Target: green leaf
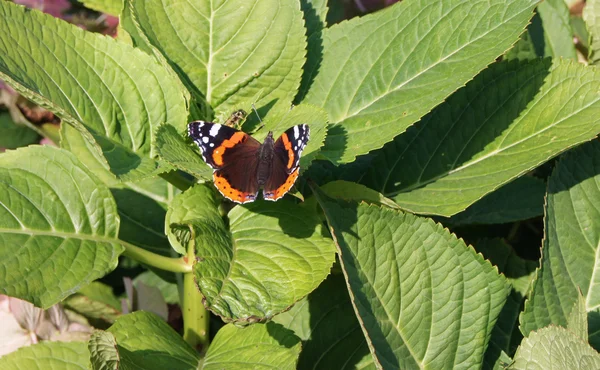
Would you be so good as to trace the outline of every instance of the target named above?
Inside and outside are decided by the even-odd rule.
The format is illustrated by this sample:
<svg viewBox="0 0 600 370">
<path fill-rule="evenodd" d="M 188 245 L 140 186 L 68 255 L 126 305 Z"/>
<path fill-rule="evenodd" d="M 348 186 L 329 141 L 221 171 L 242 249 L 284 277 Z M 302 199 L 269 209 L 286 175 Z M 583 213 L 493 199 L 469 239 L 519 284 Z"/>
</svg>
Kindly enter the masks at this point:
<svg viewBox="0 0 600 370">
<path fill-rule="evenodd" d="M 333 181 L 321 186 L 321 190 L 331 197 L 345 200 L 364 201 L 370 204 L 376 204 L 395 209 L 400 209 L 396 203 L 377 192 L 363 185 L 347 181 L 339 180 L 337 181 Z M 316 197 L 311 197 L 304 202 L 304 207 L 309 208 L 317 207 L 317 201 Z"/>
<path fill-rule="evenodd" d="M 319 200 L 337 244 L 341 263 L 350 291 L 351 299 L 377 366 L 383 368 L 477 368 L 482 366 L 484 353 L 492 330 L 508 292 L 506 281 L 489 263 L 440 225 L 430 220 L 383 207 L 337 201 L 325 198 L 319 190 Z"/>
<path fill-rule="evenodd" d="M 600 71 L 567 61 L 559 61 L 551 68 L 549 60 L 501 62 L 494 64 L 418 123 L 379 152 L 369 172 L 365 175 L 362 183 L 394 200 L 403 208 L 413 212 L 449 216 L 461 211 L 485 195 L 536 167 L 569 148 L 596 136 L 600 129 L 600 93 L 597 88 L 600 78 Z"/>
<path fill-rule="evenodd" d="M 591 347 L 585 342 L 569 331 L 563 328 L 551 326 L 532 332 L 530 336 L 524 340 L 522 344 L 517 351 L 514 362 L 508 369 L 521 369 L 551 369 L 588 370 L 600 368 L 600 355 Z"/>
<path fill-rule="evenodd" d="M 186 254 L 187 245 L 191 237 L 189 233 L 189 228 L 184 225 L 191 222 L 206 223 L 211 223 L 214 230 L 226 234 L 223 221 L 219 212 L 214 188 L 210 185 L 197 185 L 175 197 L 169 206 L 165 220 L 165 224 L 164 228 L 173 249 L 180 254 Z M 213 237 L 219 237 L 218 232 Z"/>
<path fill-rule="evenodd" d="M 545 46 L 545 56 L 550 56 L 557 59 L 560 58 L 571 59 L 577 62 L 577 55 L 573 39 L 573 31 L 570 22 L 570 12 L 564 0 L 545 0 L 538 5 L 537 10 L 542 22 L 543 26 Z"/>
<path fill-rule="evenodd" d="M 572 332 L 579 337 L 584 341 L 587 342 L 588 338 L 588 326 L 587 313 L 586 302 L 585 298 L 580 291 L 577 299 L 569 315 L 567 323 L 567 328 Z"/>
<path fill-rule="evenodd" d="M 112 172 L 122 179 L 132 179 L 145 177 L 163 170 L 153 158 L 155 154 L 151 147 L 155 130 L 159 124 L 166 123 L 182 129 L 187 118 L 186 97 L 179 81 L 158 64 L 155 59 L 141 51 L 107 37 L 89 32 L 37 11 L 32 11 L 8 2 L 0 2 L 0 29 L 6 30 L 0 36 L 0 77 L 27 98 L 57 114 L 63 121 L 76 127 L 92 145 L 93 150 L 99 154 L 100 148 Z"/>
<path fill-rule="evenodd" d="M 0 236 L 0 292 L 29 301 L 42 308 L 47 308 L 79 290 L 86 285 L 116 268 L 119 255 L 124 249 L 118 239 L 119 219 L 115 203 L 108 188 L 89 171 L 69 152 L 51 147 L 30 146 L 0 155 Z"/>
<path fill-rule="evenodd" d="M 32 370 L 87 370 L 90 366 L 90 355 L 85 342 L 55 342 L 45 341 L 27 347 L 23 347 L 16 351 L 0 357 L 0 367 L 4 370 L 21 370 L 25 369 Z"/>
<path fill-rule="evenodd" d="M 489 344 L 484 357 L 484 369 L 501 368 L 501 363 L 506 363 L 508 355 L 506 353 L 513 354 L 517 346 L 523 340 L 518 328 L 518 318 L 522 308 L 525 297 L 530 288 L 538 262 L 521 259 L 515 252 L 513 248 L 501 239 L 484 239 L 478 241 L 475 246 L 476 250 L 497 267 L 499 272 L 503 274 L 511 285 L 511 291 L 501 311 L 492 333 Z"/>
<path fill-rule="evenodd" d="M 543 214 L 544 199 L 546 191 L 546 185 L 543 180 L 530 176 L 522 176 L 487 195 L 470 206 L 464 211 L 452 216 L 448 222 L 454 226 L 473 224 L 501 224 L 524 220 L 540 216 Z"/>
<path fill-rule="evenodd" d="M 88 318 L 96 319 L 100 319 L 110 323 L 114 322 L 121 314 L 121 302 L 114 294 L 111 286 L 96 281 L 83 288 L 75 294 L 65 299 L 62 304 Z"/>
<path fill-rule="evenodd" d="M 245 1 L 227 0 L 216 3 L 196 0 L 178 3 L 174 6 L 168 6 L 164 3 L 133 0 L 133 10 L 141 29 L 152 45 L 162 52 L 180 75 L 183 81 L 197 98 L 208 102 L 217 114 L 229 114 L 257 97 L 256 106 L 261 107 L 279 100 L 289 106 L 299 87 L 306 46 L 300 2 L 292 0 L 257 0 Z"/>
<path fill-rule="evenodd" d="M 194 369 L 198 368 L 199 354 L 187 344 L 177 332 L 156 315 L 141 310 L 121 317 L 107 330 L 116 338 L 118 354 L 123 368 L 144 369 L 148 370 L 159 369 Z"/>
<path fill-rule="evenodd" d="M 600 1 L 596 0 L 587 0 L 583 12 L 583 18 L 587 25 L 589 36 L 588 45 L 589 43 L 589 50 L 588 61 L 592 64 L 597 65 L 600 61 Z"/>
<path fill-rule="evenodd" d="M 117 204 L 121 225 L 119 232 L 119 239 L 130 243 L 161 255 L 170 256 L 171 247 L 167 238 L 164 232 L 164 222 L 166 213 L 165 206 L 153 198 L 155 194 L 145 191 L 144 186 L 150 185 L 151 180 L 164 188 L 169 187 L 168 183 L 160 178 L 145 179 L 145 184 L 129 184 L 141 192 L 126 188 L 110 190 Z"/>
<path fill-rule="evenodd" d="M 186 141 L 177 131 L 175 128 L 169 125 L 162 125 L 157 129 L 156 136 L 155 147 L 158 154 L 162 159 L 176 168 L 191 174 L 200 179 L 211 181 L 213 171 L 203 160 L 201 154 L 197 151 L 193 150 L 190 141 Z"/>
<path fill-rule="evenodd" d="M 300 339 L 294 335 L 292 331 L 284 328 L 278 324 L 270 322 L 266 324 L 257 324 L 242 328 L 237 327 L 232 324 L 226 325 L 220 329 L 211 344 L 202 365 L 198 369 L 207 370 L 215 370 L 226 369 L 230 370 L 257 369 L 296 369 L 297 359 L 301 349 Z"/>
<path fill-rule="evenodd" d="M 472 78 L 511 46 L 522 32 L 532 15 L 536 0 L 496 0 L 486 1 L 450 0 L 444 1 L 422 0 L 406 0 L 376 13 L 335 25 L 323 31 L 321 43 L 309 43 L 314 47 L 322 48 L 322 58 L 315 58 L 320 54 L 310 49 L 305 73 L 316 77 L 303 80 L 311 87 L 302 86 L 301 90 L 309 90 L 304 102 L 324 107 L 334 125 L 330 128 L 323 155 L 335 163 L 345 163 L 353 161 L 355 157 L 381 147 L 402 132 Z"/>
<path fill-rule="evenodd" d="M 104 13 L 115 16 L 119 16 L 123 7 L 123 0 L 78 0 L 82 3 L 88 8 Z"/>
<path fill-rule="evenodd" d="M 92 369 L 97 370 L 119 370 L 120 360 L 115 337 L 111 333 L 104 331 L 98 331 L 93 332 L 88 344 L 88 348 L 90 353 L 90 360 L 92 365 Z"/>
<path fill-rule="evenodd" d="M 235 207 L 229 213 L 230 232 L 226 229 L 223 220 L 214 210 L 212 216 L 187 222 L 194 231 L 194 240 L 197 259 L 194 268 L 197 283 L 206 300 L 205 306 L 226 321 L 252 322 L 265 320 L 285 310 L 312 291 L 326 278 L 335 259 L 331 239 L 323 236 L 324 231 L 317 213 L 285 200 L 276 202 L 258 201 L 248 205 Z M 190 214 L 202 210 L 202 204 L 188 204 Z"/>
<path fill-rule="evenodd" d="M 597 282 L 598 270 L 598 245 L 600 241 L 600 214 L 597 206 L 600 200 L 600 142 L 592 141 L 569 152 L 560 160 L 549 180 L 545 224 L 545 237 L 543 243 L 541 267 L 538 271 L 533 287 L 520 318 L 521 330 L 527 336 L 532 330 L 536 330 L 552 324 L 567 327 L 568 318 L 578 298 L 580 289 L 585 297 L 589 323 L 590 344 L 596 348 L 600 348 L 600 322 L 598 313 L 600 305 L 600 287 Z"/>
<path fill-rule="evenodd" d="M 26 126 L 15 123 L 12 119 L 9 113 L 5 112 L 6 113 L 0 113 L 0 148 L 11 149 L 15 149 L 19 147 L 26 146 L 35 142 L 39 139 L 39 135 L 37 133 Z"/>
<path fill-rule="evenodd" d="M 277 322 L 294 331 L 296 335 L 302 339 L 303 343 L 298 364 L 298 369 L 375 369 L 374 363 L 360 326 L 353 309 L 343 275 L 330 275 L 318 288 L 307 297 L 297 303 L 288 311 L 274 317 L 273 321 Z"/>
</svg>

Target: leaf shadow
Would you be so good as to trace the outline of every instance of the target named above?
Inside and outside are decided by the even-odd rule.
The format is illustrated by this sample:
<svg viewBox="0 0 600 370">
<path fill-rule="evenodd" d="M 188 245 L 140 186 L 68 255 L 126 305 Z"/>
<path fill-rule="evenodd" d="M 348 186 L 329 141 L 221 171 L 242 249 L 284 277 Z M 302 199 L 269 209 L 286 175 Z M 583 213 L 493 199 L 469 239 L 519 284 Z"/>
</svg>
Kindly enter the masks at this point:
<svg viewBox="0 0 600 370">
<path fill-rule="evenodd" d="M 307 54 L 299 90 L 294 102 L 295 104 L 299 104 L 304 98 L 310 89 L 315 78 L 319 71 L 323 56 L 323 39 L 322 32 L 325 26 L 319 17 L 312 3 L 307 0 L 301 0 L 301 6 L 304 13 L 305 22 L 307 27 Z"/>
<path fill-rule="evenodd" d="M 292 330 L 285 328 L 283 325 L 270 321 L 265 324 L 255 324 L 258 325 L 265 325 L 268 332 L 271 338 L 275 339 L 280 345 L 286 348 L 292 348 L 300 342 L 300 338 L 294 334 Z"/>
<path fill-rule="evenodd" d="M 346 128 L 340 124 L 329 125 L 324 145 L 320 154 L 331 162 L 335 164 L 339 163 L 342 158 L 345 154 L 348 148 L 347 149 L 348 142 L 347 137 L 348 133 Z"/>
</svg>

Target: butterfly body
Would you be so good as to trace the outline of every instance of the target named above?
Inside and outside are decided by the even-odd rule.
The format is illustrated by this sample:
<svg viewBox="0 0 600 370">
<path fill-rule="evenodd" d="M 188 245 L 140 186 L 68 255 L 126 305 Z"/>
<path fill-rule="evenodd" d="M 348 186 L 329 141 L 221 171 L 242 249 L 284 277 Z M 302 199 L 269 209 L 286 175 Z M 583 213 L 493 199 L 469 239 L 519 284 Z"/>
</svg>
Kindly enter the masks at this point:
<svg viewBox="0 0 600 370">
<path fill-rule="evenodd" d="M 299 125 L 289 128 L 276 141 L 270 131 L 262 144 L 246 133 L 227 126 L 203 121 L 195 121 L 188 124 L 188 134 L 199 147 L 206 163 L 213 168 L 213 177 L 214 183 L 218 190 L 227 198 L 238 203 L 253 202 L 257 198 L 258 192 L 262 187 L 264 199 L 275 201 L 284 196 L 294 184 L 299 172 L 299 161 L 301 153 L 309 139 L 309 127 L 305 125 Z"/>
</svg>

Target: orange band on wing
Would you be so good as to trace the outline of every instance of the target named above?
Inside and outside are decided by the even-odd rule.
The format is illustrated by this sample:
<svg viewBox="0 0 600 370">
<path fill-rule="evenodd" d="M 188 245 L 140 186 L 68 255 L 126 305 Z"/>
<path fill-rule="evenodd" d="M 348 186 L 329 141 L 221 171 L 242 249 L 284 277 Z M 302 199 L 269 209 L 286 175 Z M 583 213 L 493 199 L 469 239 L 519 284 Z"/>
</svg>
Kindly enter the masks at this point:
<svg viewBox="0 0 600 370">
<path fill-rule="evenodd" d="M 214 184 L 221 194 L 227 198 L 233 201 L 240 203 L 244 203 L 254 201 L 256 198 L 256 194 L 249 193 L 243 192 L 232 187 L 230 183 L 223 177 L 217 175 L 217 171 L 213 173 Z"/>
<path fill-rule="evenodd" d="M 294 184 L 299 174 L 299 170 L 298 167 L 295 171 L 290 174 L 285 183 L 275 190 L 273 194 L 273 200 L 277 200 L 284 196 L 290 189 Z"/>
<path fill-rule="evenodd" d="M 295 157 L 294 151 L 292 149 L 292 145 L 288 138 L 287 134 L 283 133 L 281 137 L 283 141 L 285 148 L 288 152 L 288 157 L 289 159 L 287 165 L 287 169 L 291 169 L 293 165 Z"/>
<path fill-rule="evenodd" d="M 237 144 L 243 142 L 247 139 L 247 134 L 241 131 L 235 133 L 230 139 L 224 140 L 222 144 L 214 150 L 212 154 L 212 158 L 215 164 L 219 166 L 223 166 L 223 155 L 226 149 L 234 147 Z"/>
</svg>

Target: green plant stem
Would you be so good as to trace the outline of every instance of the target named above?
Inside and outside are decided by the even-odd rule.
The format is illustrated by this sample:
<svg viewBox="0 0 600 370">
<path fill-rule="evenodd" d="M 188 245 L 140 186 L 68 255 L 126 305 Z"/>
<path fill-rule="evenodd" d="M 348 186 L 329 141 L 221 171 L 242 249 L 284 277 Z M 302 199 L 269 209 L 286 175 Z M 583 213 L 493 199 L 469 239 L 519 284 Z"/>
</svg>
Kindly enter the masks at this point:
<svg viewBox="0 0 600 370">
<path fill-rule="evenodd" d="M 171 171 L 164 173 L 160 174 L 160 178 L 161 177 L 177 188 L 183 191 L 187 190 L 189 188 L 194 185 L 194 181 L 190 180 L 185 177 L 178 171 Z"/>
<path fill-rule="evenodd" d="M 125 247 L 124 255 L 144 264 L 164 270 L 179 273 L 191 273 L 192 269 L 192 266 L 186 263 L 183 258 L 174 258 L 162 256 L 133 245 L 131 244 L 121 242 Z"/>
<path fill-rule="evenodd" d="M 193 271 L 183 275 L 183 305 L 182 310 L 184 327 L 183 338 L 188 343 L 194 348 L 200 347 L 201 352 L 206 352 L 208 343 L 209 321 L 210 317 L 203 303 L 203 298 L 195 284 Z M 194 247 L 194 243 L 190 242 L 188 246 L 187 257 L 188 263 L 192 264 L 195 259 Z"/>
</svg>

